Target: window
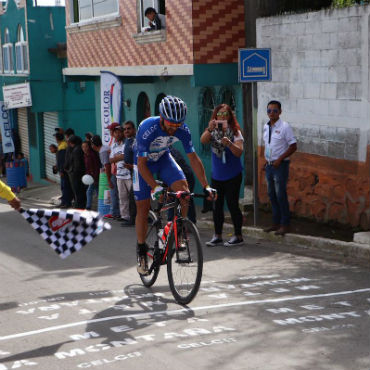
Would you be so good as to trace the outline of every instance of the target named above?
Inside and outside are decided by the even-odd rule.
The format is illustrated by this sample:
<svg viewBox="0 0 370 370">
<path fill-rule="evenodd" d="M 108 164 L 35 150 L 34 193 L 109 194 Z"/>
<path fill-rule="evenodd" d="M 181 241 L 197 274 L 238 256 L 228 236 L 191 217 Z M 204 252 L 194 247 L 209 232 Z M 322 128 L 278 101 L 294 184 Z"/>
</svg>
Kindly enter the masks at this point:
<svg viewBox="0 0 370 370">
<path fill-rule="evenodd" d="M 167 96 L 163 93 L 159 93 L 161 94 L 158 94 L 156 100 L 154 109 L 155 111 L 155 116 L 159 116 L 160 114 L 159 109 L 159 105 L 163 98 Z"/>
<path fill-rule="evenodd" d="M 149 98 L 145 92 L 141 92 L 138 97 L 137 102 L 137 124 L 139 125 L 142 121 L 143 120 L 151 116 L 151 110 Z"/>
<path fill-rule="evenodd" d="M 112 14 L 118 13 L 118 0 L 73 0 L 74 16 L 74 21 L 77 21 L 76 16 L 77 14 L 79 21 L 87 20 L 104 16 Z"/>
<path fill-rule="evenodd" d="M 235 101 L 234 94 L 231 88 L 227 88 L 227 87 L 223 89 L 222 89 L 220 93 L 220 104 L 224 103 L 225 104 L 229 105 L 234 113 L 235 113 L 236 109 L 236 105 Z"/>
<path fill-rule="evenodd" d="M 25 40 L 23 30 L 21 26 L 20 25 L 18 26 L 17 43 L 15 44 L 16 64 L 16 69 L 17 73 L 27 73 L 29 68 L 28 67 L 28 45 L 26 41 Z"/>
<path fill-rule="evenodd" d="M 147 27 L 149 27 L 149 22 L 148 18 L 145 17 L 145 10 L 149 7 L 151 7 L 155 9 L 157 13 L 163 16 L 165 15 L 165 0 L 139 0 L 140 14 L 140 22 L 139 26 L 140 28 L 139 32 L 140 32 Z M 162 20 L 166 18 L 162 17 L 161 16 Z M 165 19 L 164 22 L 165 24 Z"/>
<path fill-rule="evenodd" d="M 200 108 L 199 110 L 200 114 L 199 135 L 199 139 L 203 133 L 208 125 L 214 109 L 215 107 L 215 100 L 214 95 L 215 97 L 214 91 L 210 88 L 205 88 L 200 95 Z M 201 147 L 201 153 L 205 155 L 210 155 L 210 144 L 201 144 L 200 149 Z"/>
<path fill-rule="evenodd" d="M 3 61 L 3 67 L 4 73 L 14 73 L 13 54 L 13 45 L 10 41 L 9 29 L 7 28 L 6 27 L 4 34 L 4 43 L 2 47 Z"/>
</svg>

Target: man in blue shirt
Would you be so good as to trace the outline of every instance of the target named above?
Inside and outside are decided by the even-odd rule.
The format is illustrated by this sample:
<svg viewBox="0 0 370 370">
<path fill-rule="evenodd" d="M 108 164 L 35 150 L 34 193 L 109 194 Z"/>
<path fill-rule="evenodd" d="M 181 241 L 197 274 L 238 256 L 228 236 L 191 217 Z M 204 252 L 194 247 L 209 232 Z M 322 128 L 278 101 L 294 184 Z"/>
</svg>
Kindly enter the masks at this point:
<svg viewBox="0 0 370 370">
<path fill-rule="evenodd" d="M 160 116 L 147 118 L 139 126 L 136 138 L 134 161 L 133 186 L 137 208 L 136 227 L 139 259 L 138 270 L 139 274 L 147 274 L 147 262 L 146 258 L 147 246 L 145 242 L 147 230 L 147 220 L 150 207 L 150 197 L 157 200 L 162 195 L 163 189 L 156 181 L 153 174 L 158 173 L 161 179 L 174 191 L 190 191 L 184 173 L 169 152 L 169 148 L 175 141 L 181 141 L 192 168 L 207 195 L 212 199 L 215 195 L 215 190 L 209 187 L 202 162 L 195 152 L 192 142 L 190 130 L 184 122 L 186 117 L 187 109 L 186 105 L 181 99 L 171 96 L 166 96 L 159 104 Z M 182 207 L 183 216 L 187 214 L 187 206 Z"/>
</svg>

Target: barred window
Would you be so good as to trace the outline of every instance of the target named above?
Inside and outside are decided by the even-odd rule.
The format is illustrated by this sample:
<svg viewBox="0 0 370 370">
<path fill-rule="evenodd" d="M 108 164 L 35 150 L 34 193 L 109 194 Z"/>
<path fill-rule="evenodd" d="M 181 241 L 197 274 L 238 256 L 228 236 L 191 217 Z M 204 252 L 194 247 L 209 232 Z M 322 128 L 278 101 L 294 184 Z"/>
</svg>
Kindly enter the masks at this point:
<svg viewBox="0 0 370 370">
<path fill-rule="evenodd" d="M 199 139 L 203 133 L 208 126 L 211 117 L 215 106 L 215 96 L 214 91 L 210 88 L 206 88 L 201 92 L 200 101 L 200 110 L 199 135 Z M 200 144 L 201 154 L 209 156 L 211 152 L 209 144 Z"/>
<path fill-rule="evenodd" d="M 16 64 L 16 69 L 17 73 L 28 73 L 29 69 L 28 60 L 28 44 L 25 39 L 22 27 L 20 25 L 18 26 L 17 43 L 15 44 Z"/>
<path fill-rule="evenodd" d="M 13 45 L 10 41 L 10 37 L 9 30 L 10 29 L 6 28 L 4 34 L 4 43 L 2 47 L 3 67 L 3 69 L 4 73 L 9 74 L 14 73 L 13 52 Z"/>
</svg>

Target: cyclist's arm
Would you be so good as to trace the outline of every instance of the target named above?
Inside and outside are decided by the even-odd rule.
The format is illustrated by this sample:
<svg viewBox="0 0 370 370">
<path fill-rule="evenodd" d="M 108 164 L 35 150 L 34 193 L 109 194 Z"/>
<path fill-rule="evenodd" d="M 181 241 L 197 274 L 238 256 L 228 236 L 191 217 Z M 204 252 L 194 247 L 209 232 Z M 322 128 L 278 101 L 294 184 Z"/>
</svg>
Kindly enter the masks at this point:
<svg viewBox="0 0 370 370">
<path fill-rule="evenodd" d="M 149 186 L 153 189 L 158 185 L 155 180 L 152 174 L 147 165 L 147 157 L 138 157 L 138 162 L 137 164 L 138 170 L 141 176 Z"/>
<path fill-rule="evenodd" d="M 10 190 L 12 189 L 0 180 L 0 197 L 6 199 L 7 201 L 11 201 L 12 200 L 16 197 L 14 193 Z"/>
<path fill-rule="evenodd" d="M 193 152 L 187 154 L 190 162 L 190 164 L 195 174 L 204 189 L 208 184 L 203 164 L 198 156 L 195 152 Z"/>
</svg>

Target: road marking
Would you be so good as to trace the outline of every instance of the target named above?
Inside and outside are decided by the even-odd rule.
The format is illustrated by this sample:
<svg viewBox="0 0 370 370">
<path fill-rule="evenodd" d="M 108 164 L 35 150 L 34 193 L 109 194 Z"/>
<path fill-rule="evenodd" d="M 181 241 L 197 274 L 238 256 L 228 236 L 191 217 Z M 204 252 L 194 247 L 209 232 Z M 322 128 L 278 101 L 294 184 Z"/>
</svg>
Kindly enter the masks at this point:
<svg viewBox="0 0 370 370">
<path fill-rule="evenodd" d="M 292 297 L 258 300 L 228 303 L 190 308 L 184 308 L 176 310 L 170 310 L 154 311 L 142 313 L 122 315 L 106 317 L 97 319 L 87 320 L 67 324 L 59 325 L 31 331 L 4 336 L 0 337 L 0 341 L 18 338 L 64 329 L 101 322 L 119 319 L 130 318 L 130 319 L 135 318 L 135 319 L 154 315 L 159 315 L 164 314 L 171 315 L 184 314 L 182 313 L 201 311 L 213 309 L 227 308 L 232 307 L 268 303 L 276 303 L 299 300 L 337 296 L 346 295 L 359 293 L 370 292 L 370 288 L 361 289 L 350 291 L 346 291 L 313 295 L 308 295 Z"/>
</svg>

